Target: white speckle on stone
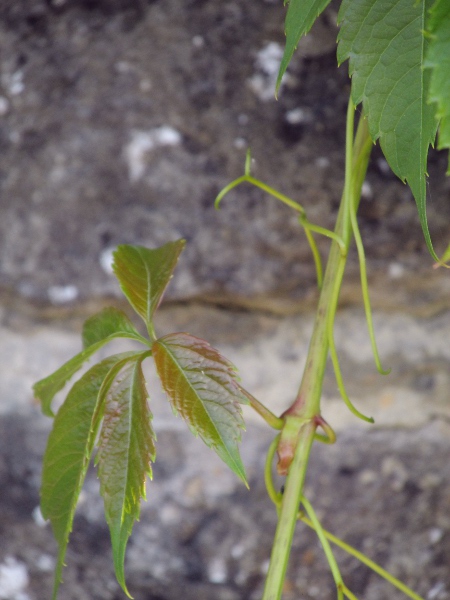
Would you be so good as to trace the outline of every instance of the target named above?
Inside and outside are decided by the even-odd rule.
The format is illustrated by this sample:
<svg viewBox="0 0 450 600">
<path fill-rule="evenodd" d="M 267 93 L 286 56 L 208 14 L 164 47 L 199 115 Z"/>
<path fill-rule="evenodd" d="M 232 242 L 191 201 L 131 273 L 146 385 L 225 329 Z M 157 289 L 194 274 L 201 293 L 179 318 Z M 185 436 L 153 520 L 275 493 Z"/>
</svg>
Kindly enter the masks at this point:
<svg viewBox="0 0 450 600">
<path fill-rule="evenodd" d="M 268 573 L 269 567 L 270 562 L 268 558 L 261 563 L 260 569 L 260 573 L 264 575 Z"/>
<path fill-rule="evenodd" d="M 125 157 L 128 165 L 130 181 L 135 182 L 141 179 L 145 171 L 145 154 L 158 147 L 165 146 L 175 146 L 181 143 L 181 134 L 176 130 L 169 126 L 162 126 L 153 130 L 145 131 L 135 130 L 131 132 L 131 140 L 127 145 L 124 151 Z"/>
<path fill-rule="evenodd" d="M 40 527 L 45 527 L 48 523 L 44 518 L 41 511 L 39 504 L 38 506 L 37 506 L 33 509 L 32 513 L 32 517 L 36 525 Z"/>
<path fill-rule="evenodd" d="M 374 471 L 370 469 L 365 469 L 360 473 L 358 478 L 360 483 L 363 485 L 369 485 L 375 482 L 378 478 L 378 474 Z"/>
<path fill-rule="evenodd" d="M 6 77 L 2 78 L 11 96 L 13 96 L 21 94 L 25 88 L 23 80 L 23 72 L 19 70 L 14 73 Z"/>
<path fill-rule="evenodd" d="M 6 115 L 9 109 L 9 101 L 4 96 L 0 96 L 0 116 L 2 116 Z"/>
<path fill-rule="evenodd" d="M 233 546 L 231 550 L 231 554 L 232 558 L 237 559 L 241 558 L 245 552 L 245 548 L 243 544 L 237 544 Z"/>
<path fill-rule="evenodd" d="M 113 267 L 112 269 L 113 261 L 113 253 L 115 250 L 115 248 L 107 248 L 100 253 L 99 260 L 100 264 L 104 272 L 109 275 L 113 274 Z"/>
<path fill-rule="evenodd" d="M 388 163 L 385 159 L 381 158 L 380 157 L 377 161 L 377 165 L 381 173 L 385 175 L 389 174 L 391 170 L 389 165 Z"/>
<path fill-rule="evenodd" d="M 195 35 L 192 39 L 192 45 L 196 48 L 201 48 L 203 47 L 205 43 L 204 38 L 200 35 Z"/>
<path fill-rule="evenodd" d="M 285 120 L 290 124 L 294 125 L 303 123 L 309 120 L 309 118 L 305 110 L 299 107 L 296 108 L 289 111 L 285 114 Z"/>
<path fill-rule="evenodd" d="M 37 569 L 41 571 L 42 572 L 53 572 L 53 571 L 55 567 L 55 559 L 51 556 L 47 554 L 41 554 L 36 560 L 35 564 L 36 564 Z"/>
<path fill-rule="evenodd" d="M 25 564 L 8 555 L 0 565 L 0 600 L 28 600 L 29 596 L 24 591 L 28 584 L 29 580 L 27 570 Z"/>
<path fill-rule="evenodd" d="M 233 142 L 233 146 L 237 149 L 243 149 L 247 147 L 247 142 L 244 138 L 240 137 L 236 137 Z"/>
<path fill-rule="evenodd" d="M 133 71 L 133 67 L 129 62 L 125 61 L 117 61 L 114 66 L 115 70 L 119 73 L 128 73 L 132 71 Z"/>
<path fill-rule="evenodd" d="M 275 88 L 280 64 L 283 53 L 283 49 L 281 45 L 275 42 L 269 42 L 258 52 L 255 62 L 256 73 L 249 79 L 249 84 L 251 88 L 261 101 L 268 101 L 275 98 Z"/>
<path fill-rule="evenodd" d="M 75 300 L 78 296 L 79 292 L 78 288 L 74 285 L 67 285 L 65 286 L 50 286 L 48 289 L 48 296 L 50 300 L 53 304 L 58 305 L 64 304 Z"/>
<path fill-rule="evenodd" d="M 441 598 L 447 598 L 447 596 L 444 582 L 437 582 L 428 593 L 427 596 L 427 600 L 438 600 Z"/>
<path fill-rule="evenodd" d="M 399 279 L 404 276 L 405 272 L 405 269 L 403 265 L 397 262 L 391 262 L 388 267 L 388 274 L 391 279 Z"/>
<path fill-rule="evenodd" d="M 316 159 L 315 164 L 320 168 L 327 168 L 330 164 L 330 160 L 326 157 L 320 157 Z"/>
<path fill-rule="evenodd" d="M 364 181 L 362 185 L 361 192 L 362 199 L 363 198 L 368 200 L 373 198 L 373 192 L 372 187 L 368 181 Z"/>
<path fill-rule="evenodd" d="M 429 538 L 430 544 L 434 545 L 435 544 L 439 542 L 442 538 L 444 533 L 442 529 L 437 527 L 436 527 L 429 529 Z"/>
<path fill-rule="evenodd" d="M 226 565 L 225 561 L 221 558 L 215 557 L 208 565 L 208 578 L 211 583 L 222 584 L 226 582 L 228 574 Z"/>
</svg>

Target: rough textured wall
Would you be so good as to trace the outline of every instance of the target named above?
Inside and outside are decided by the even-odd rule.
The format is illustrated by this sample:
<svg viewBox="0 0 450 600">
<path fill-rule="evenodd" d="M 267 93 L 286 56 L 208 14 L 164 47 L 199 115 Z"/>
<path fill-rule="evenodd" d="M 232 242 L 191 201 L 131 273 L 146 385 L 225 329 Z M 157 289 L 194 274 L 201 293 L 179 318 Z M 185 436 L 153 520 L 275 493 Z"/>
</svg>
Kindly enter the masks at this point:
<svg viewBox="0 0 450 600">
<path fill-rule="evenodd" d="M 107 270 L 111 248 L 120 243 L 139 243 L 152 246 L 183 236 L 190 242 L 170 292 L 176 298 L 208 297 L 225 299 L 234 295 L 234 301 L 298 306 L 298 301 L 307 297 L 315 278 L 309 250 L 292 211 L 254 189 L 245 188 L 225 199 L 221 213 L 214 210 L 213 199 L 222 186 L 242 173 L 246 147 L 251 146 L 256 160 L 255 174 L 306 205 L 310 219 L 332 228 L 342 187 L 344 118 L 348 91 L 347 67 L 335 68 L 335 12 L 330 10 L 304 42 L 291 67 L 278 102 L 273 97 L 273 86 L 283 41 L 283 11 L 277 3 L 211 0 L 132 1 L 112 0 L 23 0 L 0 3 L 0 137 L 1 159 L 0 184 L 0 287 L 29 299 L 58 304 L 116 292 L 117 288 Z M 361 211 L 361 226 L 371 264 L 394 291 L 391 275 L 400 278 L 419 268 L 429 273 L 430 262 L 423 244 L 414 204 L 408 189 L 386 172 L 381 155 L 375 150 Z M 442 247 L 449 238 L 448 182 L 432 189 L 430 213 L 431 227 Z M 438 275 L 433 280 L 435 299 L 442 296 Z M 349 274 L 357 275 L 353 259 Z"/>
</svg>

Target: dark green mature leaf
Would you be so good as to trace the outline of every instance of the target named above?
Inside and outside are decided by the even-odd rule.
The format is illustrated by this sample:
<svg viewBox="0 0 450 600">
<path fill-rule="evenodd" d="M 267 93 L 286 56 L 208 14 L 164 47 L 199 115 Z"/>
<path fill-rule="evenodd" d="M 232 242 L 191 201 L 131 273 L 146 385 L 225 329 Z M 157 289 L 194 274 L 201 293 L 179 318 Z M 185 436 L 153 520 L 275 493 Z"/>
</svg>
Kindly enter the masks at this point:
<svg viewBox="0 0 450 600">
<path fill-rule="evenodd" d="M 56 598 L 62 572 L 67 545 L 72 526 L 76 505 L 85 477 L 99 427 L 102 412 L 99 406 L 99 392 L 105 378 L 112 367 L 117 363 L 132 357 L 135 353 L 130 352 L 112 356 L 94 366 L 75 383 L 57 414 L 48 441 L 44 456 L 41 492 L 41 508 L 43 516 L 51 521 L 53 532 L 59 547 L 58 559 L 55 575 L 53 598 Z"/>
<path fill-rule="evenodd" d="M 149 249 L 139 246 L 120 245 L 114 253 L 113 270 L 120 283 L 122 290 L 132 306 L 145 322 L 148 329 L 152 331 L 152 317 L 171 278 L 180 254 L 185 245 L 185 240 L 179 240 L 174 242 L 170 242 L 159 248 Z"/>
<path fill-rule="evenodd" d="M 212 447 L 224 462 L 246 483 L 246 475 L 240 456 L 238 447 L 241 437 L 241 431 L 244 427 L 240 404 L 249 402 L 239 387 L 234 366 L 205 341 L 185 333 L 173 333 L 156 340 L 152 349 L 157 371 L 164 389 L 175 412 L 179 412 L 195 435 L 199 435 L 208 446 Z"/>
<path fill-rule="evenodd" d="M 111 336 L 118 337 L 124 337 L 136 340 L 148 345 L 149 341 L 140 335 L 124 312 L 113 307 L 107 307 L 102 310 L 85 321 L 82 334 L 83 344 L 83 348 L 85 349 Z"/>
<path fill-rule="evenodd" d="M 432 256 L 437 259 L 432 244 L 426 217 L 426 177 L 428 148 L 434 142 L 437 128 L 436 107 L 427 102 L 430 73 L 423 69 L 427 42 L 423 35 L 426 13 L 431 4 L 431 0 L 343 0 L 339 14 L 341 29 L 339 34 L 338 59 L 340 63 L 350 58 L 350 74 L 352 78 L 352 97 L 355 105 L 362 102 L 368 121 L 370 133 L 374 141 L 378 139 L 387 161 L 396 175 L 409 184 L 417 204 L 420 220 L 427 245 Z"/>
<path fill-rule="evenodd" d="M 290 62 L 301 37 L 309 31 L 317 18 L 329 4 L 330 0 L 290 0 L 285 21 L 286 43 L 284 52 L 280 66 L 276 86 L 276 91 L 278 91 L 283 77 Z"/>
<path fill-rule="evenodd" d="M 50 406 L 54 397 L 93 354 L 106 344 L 116 338 L 129 338 L 136 339 L 148 345 L 148 341 L 137 333 L 125 315 L 120 316 L 120 312 L 113 309 L 106 309 L 86 322 L 83 332 L 83 341 L 86 348 L 64 364 L 52 374 L 34 384 L 33 389 L 36 397 L 41 401 L 43 413 L 49 416 L 55 416 Z M 107 337 L 100 338 L 103 333 Z M 118 313 L 113 316 L 114 312 Z"/>
<path fill-rule="evenodd" d="M 450 2 L 446 0 L 437 0 L 430 11 L 428 25 L 428 29 L 431 35 L 425 66 L 431 68 L 431 79 L 429 93 L 429 100 L 437 104 L 437 117 L 441 120 L 438 141 L 438 149 L 450 148 Z M 450 174 L 450 165 L 447 173 Z"/>
<path fill-rule="evenodd" d="M 150 464 L 155 458 L 154 434 L 151 425 L 152 416 L 148 406 L 148 396 L 141 364 L 146 355 L 142 354 L 130 359 L 126 359 L 116 365 L 111 373 L 105 394 L 103 423 L 99 439 L 99 447 L 97 458 L 101 494 L 104 500 L 105 516 L 110 530 L 116 576 L 124 591 L 129 595 L 126 587 L 124 571 L 124 560 L 126 545 L 134 523 L 139 518 L 141 498 L 145 498 L 145 484 L 147 475 L 151 477 L 152 472 Z"/>
</svg>

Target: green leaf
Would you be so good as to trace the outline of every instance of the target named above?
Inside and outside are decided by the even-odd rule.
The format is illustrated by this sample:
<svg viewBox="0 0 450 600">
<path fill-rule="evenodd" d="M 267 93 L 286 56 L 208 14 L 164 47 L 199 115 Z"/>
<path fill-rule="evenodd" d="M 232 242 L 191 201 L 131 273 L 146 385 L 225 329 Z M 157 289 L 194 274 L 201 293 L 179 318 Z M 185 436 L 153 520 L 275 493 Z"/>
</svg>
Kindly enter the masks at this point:
<svg viewBox="0 0 450 600">
<path fill-rule="evenodd" d="M 163 337 L 155 341 L 152 350 L 157 372 L 174 411 L 180 414 L 195 435 L 199 435 L 208 446 L 213 448 L 223 461 L 246 483 L 246 475 L 240 456 L 238 447 L 241 437 L 241 430 L 245 428 L 239 403 L 248 403 L 237 382 L 236 370 L 231 363 L 205 341 L 185 333 L 175 333 Z"/>
<path fill-rule="evenodd" d="M 106 339 L 96 343 L 81 352 L 68 361 L 52 374 L 34 384 L 33 388 L 35 397 L 41 401 L 43 413 L 48 416 L 55 416 L 51 408 L 51 403 L 54 397 L 64 386 L 91 356 L 106 343 L 111 340 Z"/>
<path fill-rule="evenodd" d="M 330 0 L 290 0 L 285 21 L 286 43 L 284 52 L 280 66 L 276 86 L 276 92 L 278 92 L 282 78 L 285 73 L 300 40 L 302 36 L 308 33 L 317 18 L 329 4 Z"/>
<path fill-rule="evenodd" d="M 352 78 L 352 98 L 355 105 L 362 102 L 373 141 L 378 139 L 387 161 L 394 172 L 403 181 L 407 181 L 415 198 L 424 235 L 430 253 L 437 260 L 433 247 L 428 227 L 426 213 L 426 182 L 427 160 L 429 145 L 434 143 L 437 128 L 436 107 L 427 102 L 430 73 L 423 68 L 427 42 L 423 34 L 425 27 L 425 16 L 431 0 L 343 0 L 339 14 L 341 28 L 338 38 L 338 62 L 350 59 L 349 71 Z"/>
<path fill-rule="evenodd" d="M 135 339 L 147 345 L 149 344 L 148 340 L 139 335 L 125 314 L 113 308 L 107 308 L 86 321 L 83 330 L 83 344 L 85 349 L 64 364 L 54 373 L 34 384 L 33 388 L 36 398 L 41 401 L 43 413 L 49 416 L 55 416 L 50 406 L 54 397 L 93 354 L 106 344 L 116 338 L 128 338 Z"/>
<path fill-rule="evenodd" d="M 141 365 L 142 361 L 149 353 L 145 353 L 117 364 L 111 372 L 105 394 L 103 423 L 99 439 L 99 447 L 97 458 L 101 494 L 104 500 L 105 516 L 110 530 L 114 563 L 117 580 L 127 594 L 124 571 L 124 561 L 126 545 L 134 523 L 139 518 L 141 497 L 145 499 L 145 484 L 147 475 L 151 477 L 152 473 L 150 464 L 155 458 L 154 434 L 151 425 L 152 416 L 148 406 L 148 397 Z"/>
<path fill-rule="evenodd" d="M 450 3 L 446 0 L 437 0 L 430 11 L 428 25 L 428 30 L 431 34 L 425 66 L 431 68 L 431 78 L 428 100 L 437 104 L 437 118 L 441 119 L 438 140 L 438 149 L 450 148 Z M 446 174 L 450 174 L 450 168 Z"/>
<path fill-rule="evenodd" d="M 179 240 L 174 242 L 170 242 L 157 249 L 149 249 L 139 246 L 120 245 L 114 253 L 113 269 L 116 276 L 126 297 L 137 313 L 141 316 L 150 332 L 153 330 L 152 317 L 171 278 L 180 254 L 185 245 L 185 240 Z"/>
<path fill-rule="evenodd" d="M 112 307 L 107 307 L 85 321 L 82 334 L 83 348 L 85 349 L 111 336 L 116 337 L 124 337 L 136 340 L 147 345 L 149 344 L 148 340 L 140 335 L 124 312 Z"/>
<path fill-rule="evenodd" d="M 41 508 L 43 517 L 50 520 L 55 538 L 59 546 L 58 558 L 55 574 L 53 598 L 56 598 L 61 578 L 68 541 L 71 530 L 76 506 L 92 453 L 101 418 L 101 407 L 98 406 L 100 389 L 105 378 L 112 367 L 117 363 L 136 354 L 131 352 L 112 356 L 94 366 L 75 383 L 57 414 L 49 436 L 43 460 L 43 467 L 41 491 Z"/>
</svg>

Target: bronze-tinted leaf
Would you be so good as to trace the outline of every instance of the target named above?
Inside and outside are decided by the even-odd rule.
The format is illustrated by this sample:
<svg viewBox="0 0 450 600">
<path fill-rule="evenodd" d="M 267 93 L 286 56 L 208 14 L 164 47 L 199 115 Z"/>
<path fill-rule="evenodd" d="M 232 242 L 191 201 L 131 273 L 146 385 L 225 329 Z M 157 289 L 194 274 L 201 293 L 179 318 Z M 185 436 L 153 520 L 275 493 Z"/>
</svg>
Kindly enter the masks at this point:
<svg viewBox="0 0 450 600">
<path fill-rule="evenodd" d="M 208 446 L 212 447 L 227 465 L 246 483 L 246 477 L 244 467 L 241 460 L 238 447 L 244 425 L 240 404 L 249 402 L 238 385 L 235 369 L 231 363 L 205 341 L 186 333 L 174 333 L 158 339 L 153 345 L 152 350 L 158 374 L 174 410 L 179 413 L 188 424 L 193 433 L 200 436 Z"/>
</svg>

